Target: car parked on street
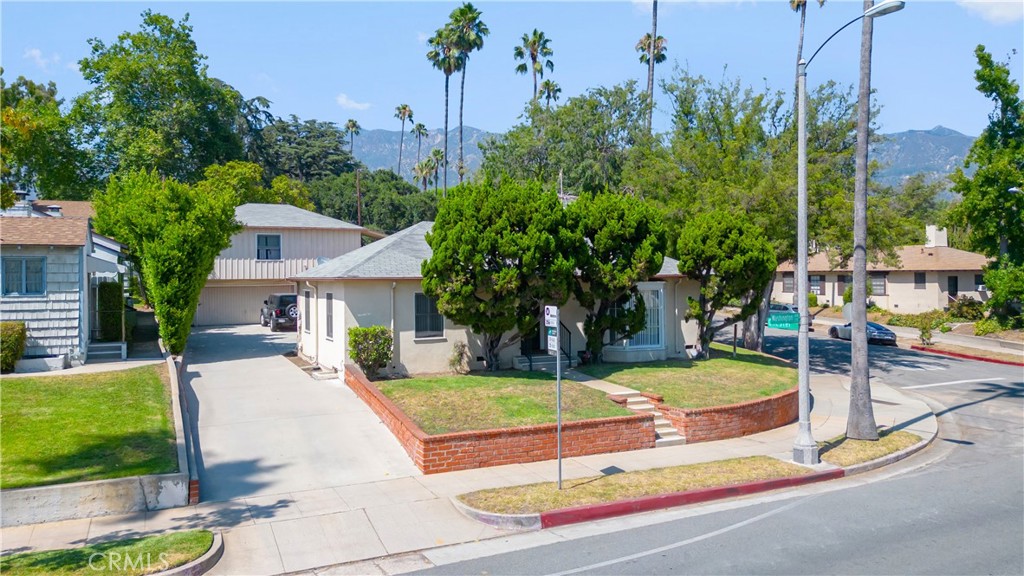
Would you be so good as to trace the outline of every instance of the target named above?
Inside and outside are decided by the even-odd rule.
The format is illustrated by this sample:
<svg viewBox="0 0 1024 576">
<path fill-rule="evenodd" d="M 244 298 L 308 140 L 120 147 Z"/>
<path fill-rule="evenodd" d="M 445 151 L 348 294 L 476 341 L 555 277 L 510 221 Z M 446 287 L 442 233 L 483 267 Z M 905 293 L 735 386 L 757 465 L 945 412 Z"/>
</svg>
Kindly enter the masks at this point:
<svg viewBox="0 0 1024 576">
<path fill-rule="evenodd" d="M 867 322 L 867 334 L 869 343 L 876 343 L 894 346 L 897 346 L 896 334 L 884 326 L 874 322 Z M 829 337 L 846 340 L 851 340 L 852 334 L 852 328 L 851 323 L 839 326 L 832 326 L 829 330 Z"/>
<path fill-rule="evenodd" d="M 269 295 L 267 299 L 263 301 L 263 306 L 260 312 L 260 326 L 269 326 L 273 332 L 283 328 L 296 329 L 298 316 L 297 294 L 278 293 Z"/>
<path fill-rule="evenodd" d="M 777 303 L 772 302 L 769 306 L 769 314 L 786 313 L 799 313 L 798 307 L 794 305 Z"/>
</svg>

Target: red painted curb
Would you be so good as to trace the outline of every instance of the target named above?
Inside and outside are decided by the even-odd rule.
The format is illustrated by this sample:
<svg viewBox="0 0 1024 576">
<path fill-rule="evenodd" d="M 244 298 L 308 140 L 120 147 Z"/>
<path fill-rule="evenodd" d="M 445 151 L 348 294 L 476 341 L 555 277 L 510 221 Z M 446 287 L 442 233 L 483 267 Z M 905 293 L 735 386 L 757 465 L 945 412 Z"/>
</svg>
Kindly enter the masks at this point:
<svg viewBox="0 0 1024 576">
<path fill-rule="evenodd" d="M 919 345 L 911 345 L 910 348 L 914 350 L 926 352 L 958 358 L 1014 366 L 1024 366 L 1024 363 L 983 357 L 953 352 L 931 349 L 927 347 Z"/>
<path fill-rule="evenodd" d="M 588 521 L 709 501 L 842 478 L 846 474 L 842 468 L 825 472 L 814 473 L 806 475 L 759 481 L 742 484 L 655 495 L 614 502 L 559 509 L 541 513 L 541 528 L 547 528 Z"/>
</svg>

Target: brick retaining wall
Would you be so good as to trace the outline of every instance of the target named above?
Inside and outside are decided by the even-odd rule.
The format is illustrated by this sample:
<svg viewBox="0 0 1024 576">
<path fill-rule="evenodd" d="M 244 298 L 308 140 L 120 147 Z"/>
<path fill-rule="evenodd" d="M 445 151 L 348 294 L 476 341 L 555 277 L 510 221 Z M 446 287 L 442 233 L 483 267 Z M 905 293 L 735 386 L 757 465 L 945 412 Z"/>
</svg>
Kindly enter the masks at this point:
<svg viewBox="0 0 1024 576">
<path fill-rule="evenodd" d="M 548 460 L 557 458 L 556 424 L 550 424 L 491 430 L 450 433 L 432 436 L 425 433 L 389 399 L 367 380 L 357 366 L 345 365 L 344 381 L 381 419 L 399 441 L 418 468 L 426 474 L 509 464 Z M 570 457 L 655 447 L 653 416 L 637 414 L 626 416 L 563 423 L 563 457 Z"/>
<path fill-rule="evenodd" d="M 685 439 L 687 443 L 702 442 L 744 436 L 780 427 L 795 421 L 798 416 L 798 389 L 794 388 L 770 397 L 732 405 L 693 409 L 686 409 L 674 407 L 661 403 L 656 403 L 657 409 L 666 417 Z"/>
</svg>

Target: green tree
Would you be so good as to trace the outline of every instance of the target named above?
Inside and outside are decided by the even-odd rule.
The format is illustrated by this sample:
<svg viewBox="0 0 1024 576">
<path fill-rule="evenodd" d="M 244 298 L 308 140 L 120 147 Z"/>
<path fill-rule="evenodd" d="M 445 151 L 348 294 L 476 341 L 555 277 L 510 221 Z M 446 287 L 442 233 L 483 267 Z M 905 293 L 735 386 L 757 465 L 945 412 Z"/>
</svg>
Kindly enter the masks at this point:
<svg viewBox="0 0 1024 576">
<path fill-rule="evenodd" d="M 760 227 L 750 221 L 744 214 L 713 210 L 699 215 L 687 221 L 680 230 L 677 247 L 680 273 L 699 282 L 700 286 L 698 298 L 688 298 L 689 308 L 685 318 L 697 320 L 701 352 L 706 359 L 710 356 L 710 345 L 716 333 L 756 313 L 760 303 L 760 290 L 773 275 L 777 265 L 773 248 Z M 714 321 L 715 315 L 730 302 L 747 297 L 752 293 L 756 296 L 745 300 L 739 312 L 716 325 Z"/>
<path fill-rule="evenodd" d="M 406 121 L 413 121 L 413 111 L 408 104 L 401 104 L 395 108 L 395 118 L 400 119 L 401 125 L 399 153 L 397 174 L 401 175 L 402 171 L 401 167 L 402 161 L 402 154 L 404 146 L 404 126 Z"/>
<path fill-rule="evenodd" d="M 490 33 L 487 26 L 480 18 L 482 13 L 470 3 L 465 3 L 451 12 L 449 26 L 451 27 L 458 50 L 460 77 L 459 132 L 459 155 L 458 166 L 459 182 L 462 183 L 466 167 L 464 162 L 463 145 L 463 116 L 466 70 L 471 53 L 482 49 L 484 44 L 484 37 Z"/>
<path fill-rule="evenodd" d="M 435 170 L 432 159 L 428 158 L 416 163 L 413 168 L 413 172 L 414 180 L 422 183 L 423 191 L 426 193 L 428 182 L 432 177 Z"/>
<path fill-rule="evenodd" d="M 187 182 L 198 181 L 205 166 L 244 157 L 243 143 L 238 128 L 240 95 L 229 86 L 208 76 L 204 57 L 197 49 L 187 15 L 178 23 L 169 17 L 148 10 L 142 13 L 143 22 L 139 31 L 122 33 L 111 46 L 96 37 L 88 41 L 92 52 L 78 63 L 82 76 L 95 87 L 77 98 L 73 113 L 77 121 L 91 127 L 97 153 L 107 174 L 121 170 L 156 169 L 160 174 Z"/>
<path fill-rule="evenodd" d="M 422 138 L 428 135 L 428 132 L 424 124 L 420 123 L 415 123 L 411 129 L 410 133 L 416 137 L 417 141 L 417 158 L 416 163 L 419 164 L 420 162 L 420 158 Z"/>
<path fill-rule="evenodd" d="M 310 192 L 303 182 L 283 176 L 279 176 L 273 179 L 269 187 L 265 186 L 263 170 L 258 164 L 239 161 L 234 161 L 221 165 L 214 165 L 207 168 L 204 173 L 204 178 L 194 186 L 202 193 L 225 194 L 233 196 L 236 205 L 251 203 L 274 204 L 288 204 L 312 211 L 315 207 L 310 198 Z"/>
<path fill-rule="evenodd" d="M 489 181 L 462 184 L 441 201 L 433 230 L 426 238 L 434 254 L 422 266 L 424 292 L 437 300 L 438 311 L 453 321 L 469 327 L 482 338 L 488 369 L 497 370 L 500 350 L 517 342 L 538 324 L 538 314 L 543 304 L 565 304 L 572 289 L 574 263 L 561 243 L 565 230 L 564 212 L 555 192 L 543 192 L 539 183 L 521 184 L 504 179 L 497 187 Z"/>
<path fill-rule="evenodd" d="M 557 102 L 562 89 L 557 83 L 550 79 L 546 79 L 540 83 L 540 96 L 545 99 L 547 108 L 548 106 L 549 109 L 552 101 Z"/>
<path fill-rule="evenodd" d="M 435 193 L 437 192 L 438 186 L 440 180 L 439 175 L 439 170 L 445 169 L 447 163 L 445 153 L 443 150 L 435 148 L 431 150 L 430 159 L 434 168 L 434 181 Z"/>
<path fill-rule="evenodd" d="M 430 48 L 426 56 L 434 68 L 442 72 L 445 77 L 444 150 L 444 156 L 436 162 L 438 166 L 444 173 L 444 190 L 443 195 L 447 195 L 447 187 L 448 129 L 450 76 L 457 71 L 462 63 L 457 39 L 450 26 L 446 26 L 437 30 L 434 35 L 428 41 Z"/>
<path fill-rule="evenodd" d="M 350 140 L 350 148 L 349 153 L 354 156 L 354 137 L 360 134 L 361 130 L 361 127 L 358 122 L 354 119 L 349 119 L 346 123 L 345 127 L 346 131 L 349 136 Z"/>
<path fill-rule="evenodd" d="M 331 122 L 308 120 L 303 121 L 293 115 L 287 120 L 277 119 L 262 131 L 263 151 L 260 163 L 264 168 L 265 177 L 268 181 L 282 175 L 307 183 L 327 177 L 354 171 L 358 164 L 345 147 L 346 133 Z"/>
<path fill-rule="evenodd" d="M 436 212 L 436 195 L 431 192 L 420 192 L 414 184 L 405 180 L 388 168 L 371 172 L 362 172 L 360 180 L 363 226 L 390 234 L 423 220 L 431 220 Z M 355 172 L 314 181 L 309 185 L 311 197 L 317 212 L 335 218 L 356 223 L 358 214 L 355 179 Z"/>
<path fill-rule="evenodd" d="M 545 67 L 552 73 L 554 68 L 553 61 L 549 59 L 554 53 L 549 45 L 551 41 L 542 31 L 535 29 L 529 34 L 523 33 L 520 45 L 514 47 L 514 59 L 524 61 L 516 66 L 515 71 L 520 74 L 532 73 L 533 83 L 533 93 L 532 100 L 536 101 L 538 94 L 538 75 L 543 78 Z"/>
<path fill-rule="evenodd" d="M 584 332 L 592 358 L 599 359 L 608 334 L 615 334 L 616 338 L 628 338 L 646 328 L 645 308 L 636 286 L 660 271 L 666 246 L 666 237 L 661 215 L 640 198 L 620 194 L 605 193 L 596 195 L 584 194 L 566 207 L 567 228 L 570 234 L 562 241 L 566 244 L 576 242 L 576 271 L 573 294 L 586 313 Z"/>
</svg>

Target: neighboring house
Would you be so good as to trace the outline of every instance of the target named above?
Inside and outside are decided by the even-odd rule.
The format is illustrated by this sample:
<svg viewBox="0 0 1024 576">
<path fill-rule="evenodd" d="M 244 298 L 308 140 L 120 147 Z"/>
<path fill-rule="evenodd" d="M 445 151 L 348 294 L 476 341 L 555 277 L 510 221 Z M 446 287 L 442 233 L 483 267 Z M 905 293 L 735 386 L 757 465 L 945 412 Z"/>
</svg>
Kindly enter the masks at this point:
<svg viewBox="0 0 1024 576">
<path fill-rule="evenodd" d="M 458 342 L 468 343 L 471 369 L 483 368 L 483 351 L 478 339 L 469 328 L 455 324 L 438 313 L 435 301 L 423 293 L 421 266 L 433 254 L 425 238 L 434 223 L 423 222 L 289 278 L 299 283 L 300 309 L 299 352 L 324 368 L 340 369 L 348 360 L 348 328 L 380 325 L 388 327 L 394 334 L 393 364 L 388 368 L 397 373 L 426 373 L 447 371 L 454 347 Z M 696 324 L 683 321 L 687 296 L 697 296 L 697 283 L 683 278 L 676 269 L 676 261 L 666 258 L 662 270 L 652 281 L 641 284 L 640 289 L 647 306 L 648 329 L 627 341 L 604 349 L 604 358 L 608 361 L 656 360 L 684 356 L 690 347 L 686 342 L 696 342 Z M 561 311 L 561 322 L 566 327 L 573 355 L 586 347 L 582 328 L 585 312 L 571 300 Z M 505 349 L 501 355 L 501 368 L 522 365 L 524 353 L 539 352 L 540 336 L 532 336 L 519 345 Z"/>
<path fill-rule="evenodd" d="M 25 322 L 27 329 L 26 358 L 58 358 L 57 367 L 85 362 L 91 337 L 90 318 L 95 301 L 89 288 L 93 278 L 114 276 L 123 271 L 116 255 L 111 254 L 117 243 L 93 234 L 88 218 L 56 217 L 5 217 L 0 218 L 0 320 Z"/>
<path fill-rule="evenodd" d="M 928 244 L 905 246 L 898 249 L 899 263 L 895 267 L 882 263 L 868 264 L 868 273 L 872 291 L 870 298 L 877 306 L 890 311 L 911 314 L 946 308 L 960 296 L 965 295 L 984 302 L 989 296 L 984 284 L 982 270 L 990 261 L 983 255 L 948 247 L 945 231 L 928 226 Z M 825 254 L 820 253 L 808 258 L 809 292 L 817 294 L 820 305 L 842 305 L 844 291 L 852 281 L 852 265 L 832 269 Z M 781 302 L 795 302 L 794 262 L 785 262 L 777 269 L 773 289 L 774 299 Z"/>
<path fill-rule="evenodd" d="M 245 228 L 232 237 L 230 247 L 221 252 L 201 294 L 194 322 L 196 326 L 257 323 L 263 302 L 270 293 L 295 293 L 295 283 L 286 280 L 323 261 L 359 248 L 365 228 L 289 205 L 265 204 L 246 204 L 236 208 L 236 218 Z"/>
</svg>

